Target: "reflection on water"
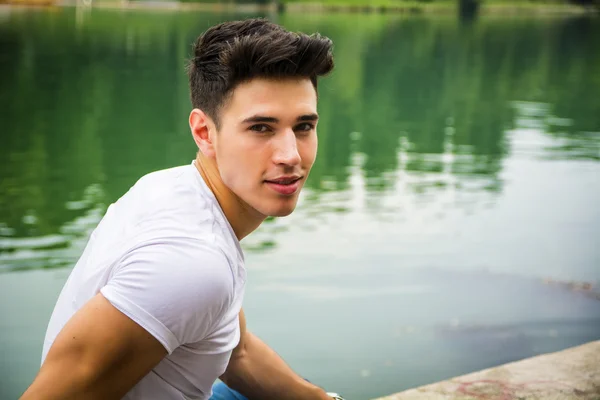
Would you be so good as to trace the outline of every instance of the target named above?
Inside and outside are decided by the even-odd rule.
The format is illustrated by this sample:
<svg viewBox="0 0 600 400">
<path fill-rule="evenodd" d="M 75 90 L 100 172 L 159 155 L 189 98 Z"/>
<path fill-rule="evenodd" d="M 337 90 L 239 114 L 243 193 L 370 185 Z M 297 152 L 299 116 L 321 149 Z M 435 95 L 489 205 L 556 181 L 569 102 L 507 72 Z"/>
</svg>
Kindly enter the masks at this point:
<svg viewBox="0 0 600 400">
<path fill-rule="evenodd" d="M 342 15 L 318 16 L 280 15 L 278 21 L 294 30 L 319 31 L 335 40 L 337 71 L 320 85 L 319 155 L 296 213 L 285 219 L 270 219 L 244 243 L 250 270 L 247 310 L 255 329 L 307 375 L 355 398 L 368 398 L 598 337 L 600 312 L 597 300 L 541 285 L 541 277 L 599 281 L 600 189 L 600 54 L 597 50 L 600 26 L 597 20 L 583 18 L 541 19 L 483 19 L 464 26 L 450 18 Z M 27 286 L 47 297 L 27 296 L 31 309 L 19 317 L 4 319 L 3 331 L 15 352 L 28 351 L 20 382 L 9 389 L 14 396 L 34 372 L 38 355 L 32 341 L 40 341 L 48 311 L 67 274 L 108 205 L 122 195 L 141 175 L 153 170 L 189 163 L 196 151 L 186 123 L 189 107 L 184 64 L 195 36 L 214 22 L 238 16 L 58 9 L 53 11 L 11 12 L 0 19 L 1 128 L 0 163 L 0 273 L 0 283 L 6 290 Z M 318 338 L 290 348 L 289 338 L 307 338 L 320 331 Z M 41 306 L 45 312 L 30 320 L 27 313 Z M 469 271 L 490 271 L 471 280 Z M 57 278 L 47 287 L 46 272 Z M 497 274 L 513 275 L 504 282 Z M 423 357 L 424 348 L 436 354 Z"/>
<path fill-rule="evenodd" d="M 359 17 L 337 16 L 300 19 L 282 15 L 280 22 L 293 29 L 318 30 L 335 39 L 338 70 L 320 89 L 320 154 L 309 181 L 304 211 L 312 218 L 305 223 L 323 223 L 328 214 L 350 212 L 357 195 L 365 198 L 367 212 L 397 214 L 397 208 L 384 209 L 382 198 L 402 185 L 402 197 L 413 197 L 424 207 L 432 206 L 449 191 L 457 201 L 449 207 L 491 206 L 504 189 L 503 162 L 518 155 L 557 160 L 600 160 L 600 109 L 598 73 L 600 58 L 592 49 L 599 24 L 585 18 L 532 22 L 528 20 L 490 20 L 466 27 L 449 20 L 396 19 L 377 16 Z M 134 13 L 122 14 L 117 25 L 111 12 L 97 11 L 74 20 L 73 10 L 62 10 L 56 13 L 14 13 L 3 22 L 1 64 L 4 86 L 0 100 L 3 112 L 3 136 L 0 196 L 0 256 L 4 270 L 72 265 L 85 239 L 109 203 L 118 198 L 142 173 L 187 162 L 195 152 L 185 122 L 189 107 L 183 66 L 193 37 L 212 22 L 232 17 L 217 16 L 198 18 L 188 14 L 159 16 Z M 260 240 L 246 245 L 249 252 L 274 249 L 280 224 L 266 225 Z M 514 149 L 524 130 L 545 134 L 541 141 Z M 359 193 L 350 189 L 358 174 L 364 182 Z"/>
<path fill-rule="evenodd" d="M 6 225 L 3 226 L 3 234 L 0 238 L 0 260 L 6 270 L 17 270 L 41 268 L 72 267 L 83 249 L 90 235 L 104 214 L 106 208 L 102 200 L 102 190 L 99 184 L 93 184 L 84 189 L 81 201 L 70 201 L 64 204 L 65 210 L 83 212 L 58 228 L 58 232 L 45 235 L 33 235 L 29 237 L 15 237 L 15 229 L 11 228 Z M 37 222 L 35 210 L 28 210 L 28 214 L 23 216 L 22 221 L 23 225 L 33 230 Z"/>
</svg>

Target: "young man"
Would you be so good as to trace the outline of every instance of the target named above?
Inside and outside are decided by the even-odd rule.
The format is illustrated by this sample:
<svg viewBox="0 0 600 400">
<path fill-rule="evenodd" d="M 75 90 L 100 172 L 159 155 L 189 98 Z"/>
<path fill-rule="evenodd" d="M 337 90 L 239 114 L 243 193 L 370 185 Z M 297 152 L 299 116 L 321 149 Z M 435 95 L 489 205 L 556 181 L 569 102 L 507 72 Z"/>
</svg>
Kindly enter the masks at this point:
<svg viewBox="0 0 600 400">
<path fill-rule="evenodd" d="M 239 241 L 256 229 L 267 216 L 286 216 L 294 210 L 299 194 L 315 160 L 317 148 L 317 78 L 331 72 L 333 65 L 331 40 L 317 35 L 293 34 L 263 19 L 222 23 L 208 30 L 197 40 L 188 70 L 193 108 L 188 121 L 199 151 L 193 164 L 151 173 L 140 179 L 122 198 L 108 208 L 62 291 L 50 321 L 44 345 L 42 367 L 22 399 L 123 399 L 133 400 L 208 399 L 218 377 L 235 391 L 225 395 L 258 399 L 331 399 L 323 390 L 299 377 L 266 345 L 247 330 L 242 305 L 246 273 Z M 225 386 L 219 386 L 213 398 L 222 396 Z"/>
</svg>

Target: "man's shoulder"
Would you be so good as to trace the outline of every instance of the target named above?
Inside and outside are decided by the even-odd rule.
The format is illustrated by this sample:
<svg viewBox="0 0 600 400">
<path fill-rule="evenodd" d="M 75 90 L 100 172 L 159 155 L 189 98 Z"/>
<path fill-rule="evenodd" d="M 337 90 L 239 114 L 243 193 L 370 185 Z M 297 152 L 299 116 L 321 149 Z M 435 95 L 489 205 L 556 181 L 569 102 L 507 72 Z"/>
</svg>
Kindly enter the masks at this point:
<svg viewBox="0 0 600 400">
<path fill-rule="evenodd" d="M 161 244 L 166 251 L 177 246 L 199 245 L 196 250 L 201 252 L 213 249 L 224 254 L 231 264 L 235 263 L 238 251 L 233 235 L 217 205 L 198 180 L 198 174 L 193 165 L 188 165 L 152 172 L 140 178 L 136 184 L 109 209 L 103 221 L 104 228 L 97 233 L 112 243 L 116 232 L 125 249 L 136 248 L 150 243 Z"/>
<path fill-rule="evenodd" d="M 187 192 L 191 194 L 196 192 L 195 182 L 190 177 L 190 170 L 191 166 L 178 166 L 175 167 L 153 171 L 146 174 L 139 178 L 131 187 L 124 197 L 133 194 L 139 197 L 143 197 L 148 200 L 153 199 L 155 200 L 171 196 L 175 199 L 181 197 L 182 191 Z"/>
<path fill-rule="evenodd" d="M 151 171 L 141 176 L 138 180 L 135 185 L 150 183 L 159 183 L 162 181 L 167 182 L 189 172 L 189 170 L 194 167 L 191 165 L 180 165 L 177 166 Z"/>
<path fill-rule="evenodd" d="M 148 223 L 161 221 L 163 223 L 173 222 L 178 225 L 186 221 L 191 224 L 195 219 L 206 219 L 212 207 L 209 200 L 200 189 L 197 181 L 193 175 L 192 166 L 180 166 L 172 168 L 154 171 L 143 176 L 115 203 L 115 207 L 119 209 L 128 218 L 137 224 L 144 222 Z M 165 215 L 170 216 L 165 219 Z"/>
<path fill-rule="evenodd" d="M 198 265 L 204 268 L 211 267 L 215 269 L 222 269 L 229 270 L 229 261 L 224 251 L 213 241 L 206 237 L 174 236 L 157 236 L 145 241 L 139 243 L 128 251 L 126 256 L 122 259 L 122 263 L 126 263 L 132 261 L 137 262 L 141 262 L 145 265 L 152 266 L 162 269 L 165 265 L 169 265 L 171 273 L 175 269 L 191 269 L 198 270 Z"/>
<path fill-rule="evenodd" d="M 146 175 L 136 184 L 137 188 L 132 188 L 132 195 L 127 209 L 131 210 L 131 215 L 135 215 L 135 224 L 143 231 L 150 228 L 156 234 L 163 237 L 170 236 L 201 238 L 224 250 L 229 256 L 231 252 L 237 253 L 236 244 L 237 240 L 226 218 L 214 196 L 204 184 L 196 168 L 192 165 L 188 165 L 154 172 Z"/>
</svg>

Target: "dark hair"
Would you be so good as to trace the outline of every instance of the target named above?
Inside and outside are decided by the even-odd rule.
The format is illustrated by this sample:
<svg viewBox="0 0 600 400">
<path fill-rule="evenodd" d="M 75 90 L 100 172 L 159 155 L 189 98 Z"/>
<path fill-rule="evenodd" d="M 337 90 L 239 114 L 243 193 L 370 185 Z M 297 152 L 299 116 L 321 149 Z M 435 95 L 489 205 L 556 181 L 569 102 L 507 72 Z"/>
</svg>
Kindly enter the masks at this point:
<svg viewBox="0 0 600 400">
<path fill-rule="evenodd" d="M 193 50 L 193 57 L 187 66 L 192 106 L 201 109 L 214 120 L 219 128 L 219 111 L 237 85 L 255 78 L 309 78 L 317 90 L 317 77 L 328 74 L 333 68 L 332 41 L 317 33 L 309 36 L 305 34 L 291 32 L 278 25 L 261 18 L 225 22 L 211 27 L 196 40 Z"/>
</svg>

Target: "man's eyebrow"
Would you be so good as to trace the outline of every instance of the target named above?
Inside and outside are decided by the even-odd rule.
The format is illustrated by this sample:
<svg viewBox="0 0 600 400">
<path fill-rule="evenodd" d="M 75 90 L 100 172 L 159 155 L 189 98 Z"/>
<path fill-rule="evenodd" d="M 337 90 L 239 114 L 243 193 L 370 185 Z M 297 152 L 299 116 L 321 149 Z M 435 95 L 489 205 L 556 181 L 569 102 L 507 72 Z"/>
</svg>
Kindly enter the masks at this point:
<svg viewBox="0 0 600 400">
<path fill-rule="evenodd" d="M 297 118 L 297 121 L 316 121 L 320 118 L 319 117 L 316 113 L 311 114 L 303 115 Z"/>
<path fill-rule="evenodd" d="M 279 121 L 277 118 L 265 116 L 258 115 L 254 115 L 245 119 L 241 122 L 242 124 L 251 123 L 278 123 Z"/>
<path fill-rule="evenodd" d="M 241 122 L 242 124 L 253 123 L 274 123 L 276 124 L 280 122 L 278 118 L 260 115 L 254 115 L 245 119 Z M 317 121 L 320 117 L 315 113 L 311 113 L 313 114 L 308 114 L 300 116 L 297 119 L 298 122 L 311 121 Z"/>
</svg>

